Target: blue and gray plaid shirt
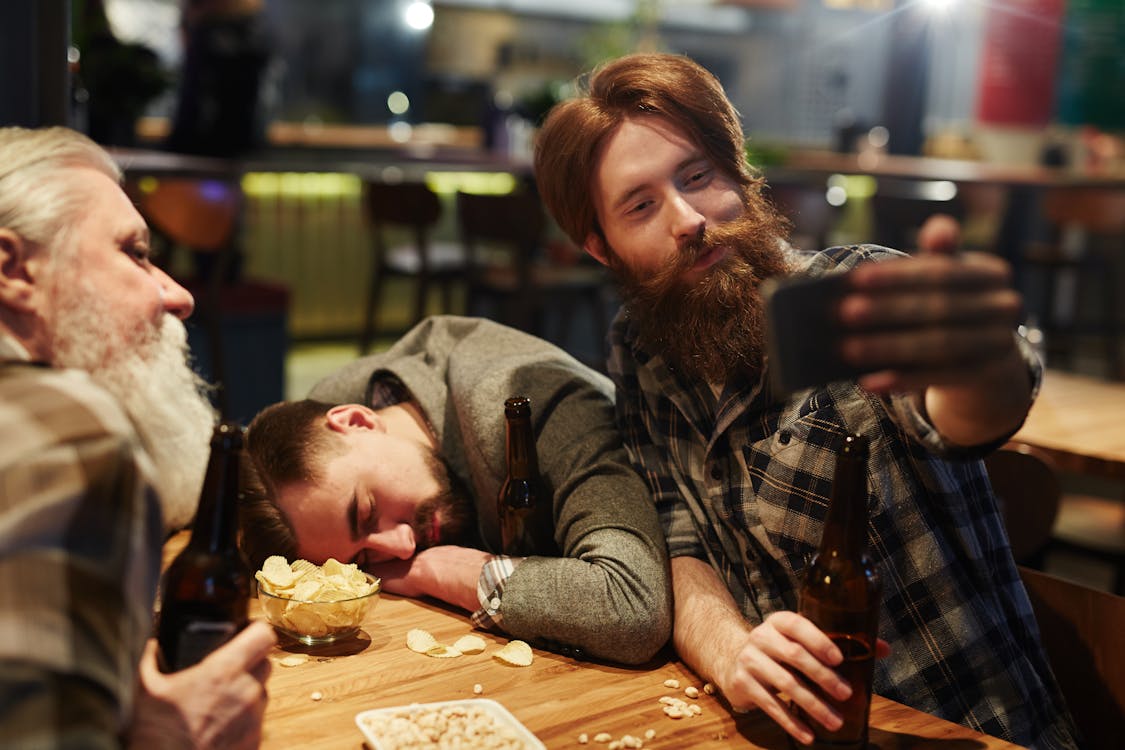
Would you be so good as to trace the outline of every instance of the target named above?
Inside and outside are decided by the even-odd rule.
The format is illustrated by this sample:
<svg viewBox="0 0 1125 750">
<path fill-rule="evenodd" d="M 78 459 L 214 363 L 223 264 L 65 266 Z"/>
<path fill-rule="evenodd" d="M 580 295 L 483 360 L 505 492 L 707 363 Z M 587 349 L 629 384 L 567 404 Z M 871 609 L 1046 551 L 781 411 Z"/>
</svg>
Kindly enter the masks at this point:
<svg viewBox="0 0 1125 750">
<path fill-rule="evenodd" d="M 626 311 L 620 311 L 611 330 L 610 373 L 616 383 L 618 416 L 632 460 L 651 486 L 664 525 L 671 556 L 689 556 L 708 561 L 727 586 L 746 618 L 755 624 L 776 610 L 796 610 L 798 584 L 819 542 L 833 478 L 837 447 L 845 433 L 859 433 L 869 438 L 869 544 L 885 583 L 880 635 L 893 646 L 893 654 L 876 665 L 875 688 L 880 695 L 1015 743 L 1040 748 L 1074 747 L 1073 728 L 1039 642 L 1037 626 L 1009 548 L 1001 516 L 980 458 L 996 445 L 965 451 L 947 446 L 909 395 L 879 398 L 845 381 L 778 400 L 770 394 L 766 378 L 727 383 L 718 395 L 707 382 L 689 382 L 670 369 L 660 356 L 641 351 Z M 899 253 L 875 246 L 853 246 L 802 257 L 803 270 L 816 276 L 846 270 L 862 261 L 887 259 Z M 1025 345 L 1032 375 L 1038 384 L 1042 369 Z"/>
</svg>

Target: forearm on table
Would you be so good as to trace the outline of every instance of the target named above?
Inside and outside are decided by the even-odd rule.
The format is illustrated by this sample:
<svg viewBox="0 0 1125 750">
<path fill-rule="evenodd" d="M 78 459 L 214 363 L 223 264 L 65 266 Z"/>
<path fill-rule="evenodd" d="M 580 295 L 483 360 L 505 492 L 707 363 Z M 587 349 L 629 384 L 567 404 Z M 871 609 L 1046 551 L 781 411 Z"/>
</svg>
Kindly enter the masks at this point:
<svg viewBox="0 0 1125 750">
<path fill-rule="evenodd" d="M 695 558 L 682 556 L 672 558 L 671 565 L 674 599 L 674 619 L 673 642 L 680 657 L 702 678 L 715 681 L 722 672 L 721 666 L 729 662 L 742 648 L 748 640 L 752 627 L 739 610 L 725 585 L 707 562 Z"/>
<path fill-rule="evenodd" d="M 522 562 L 510 578 L 504 598 L 504 627 L 514 634 L 527 634 L 577 647 L 591 655 L 624 663 L 641 663 L 651 658 L 667 641 L 671 632 L 671 598 L 666 559 L 662 548 L 644 536 L 625 529 L 599 529 L 583 535 L 582 543 L 568 550 L 573 556 L 557 558 L 531 557 Z"/>
</svg>

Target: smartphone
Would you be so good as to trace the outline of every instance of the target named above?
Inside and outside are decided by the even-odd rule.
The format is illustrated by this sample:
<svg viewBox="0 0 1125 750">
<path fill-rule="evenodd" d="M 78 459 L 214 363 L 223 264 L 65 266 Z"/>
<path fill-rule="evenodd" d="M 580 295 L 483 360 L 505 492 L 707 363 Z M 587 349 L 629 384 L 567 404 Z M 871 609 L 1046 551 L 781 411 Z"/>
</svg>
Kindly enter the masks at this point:
<svg viewBox="0 0 1125 750">
<path fill-rule="evenodd" d="M 807 388 L 819 386 L 839 380 L 852 379 L 866 371 L 843 362 L 838 349 L 843 330 L 836 321 L 836 308 L 846 289 L 847 273 L 839 273 L 818 277 L 791 277 L 767 280 L 761 288 L 766 304 L 767 326 L 767 349 L 772 390 L 782 396 Z"/>
</svg>

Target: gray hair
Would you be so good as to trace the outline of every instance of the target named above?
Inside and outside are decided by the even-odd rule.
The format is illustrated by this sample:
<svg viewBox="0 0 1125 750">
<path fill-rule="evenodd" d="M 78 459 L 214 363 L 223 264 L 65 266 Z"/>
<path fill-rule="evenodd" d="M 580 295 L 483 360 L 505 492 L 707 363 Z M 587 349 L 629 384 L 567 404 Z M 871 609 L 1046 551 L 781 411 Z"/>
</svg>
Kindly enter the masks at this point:
<svg viewBox="0 0 1125 750">
<path fill-rule="evenodd" d="M 0 131 L 0 228 L 6 228 L 51 254 L 52 262 L 58 258 L 59 250 L 68 246 L 69 232 L 76 222 L 82 208 L 82 196 L 71 190 L 64 171 L 77 168 L 90 168 L 102 173 L 119 183 L 122 177 L 121 169 L 107 151 L 85 135 L 64 127 L 30 129 L 19 127 L 2 127 Z"/>
</svg>

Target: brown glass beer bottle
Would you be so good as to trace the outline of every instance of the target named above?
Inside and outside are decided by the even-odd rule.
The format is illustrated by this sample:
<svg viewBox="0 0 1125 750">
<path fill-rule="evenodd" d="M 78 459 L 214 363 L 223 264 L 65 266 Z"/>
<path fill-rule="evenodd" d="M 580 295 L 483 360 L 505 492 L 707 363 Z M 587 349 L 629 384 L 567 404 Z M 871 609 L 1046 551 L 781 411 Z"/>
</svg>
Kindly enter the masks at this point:
<svg viewBox="0 0 1125 750">
<path fill-rule="evenodd" d="M 531 421 L 530 399 L 518 396 L 505 400 L 507 475 L 498 494 L 497 508 L 500 527 L 503 553 L 511 556 L 548 555 L 558 554 L 553 534 L 554 527 L 552 502 L 539 473 L 537 451 Z"/>
<path fill-rule="evenodd" d="M 243 429 L 236 424 L 220 423 L 215 429 L 211 440 L 210 457 L 190 540 L 168 567 L 163 577 L 161 602 L 157 630 L 160 668 L 166 672 L 178 671 L 197 663 L 247 625 L 251 578 L 246 560 L 237 544 L 237 511 L 240 459 L 243 443 Z"/>
<path fill-rule="evenodd" d="M 839 730 L 830 731 L 803 713 L 801 717 L 815 734 L 814 748 L 864 748 L 867 742 L 874 660 L 882 586 L 878 572 L 867 552 L 867 491 L 866 472 L 869 442 L 861 435 L 847 435 L 837 458 L 831 498 L 820 545 L 807 571 L 799 596 L 799 611 L 829 636 L 842 652 L 845 660 L 836 668 L 839 675 L 852 686 L 852 696 L 843 702 L 816 691 L 844 720 Z"/>
</svg>

